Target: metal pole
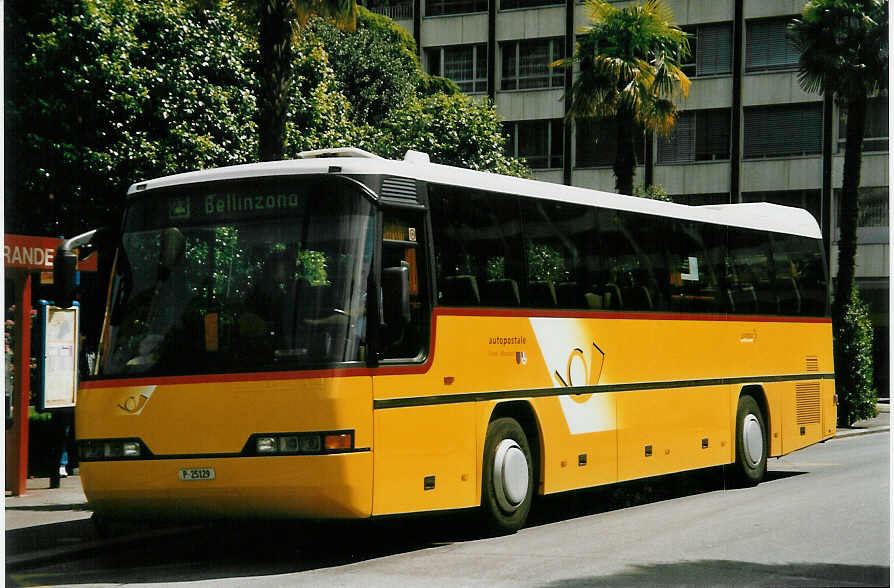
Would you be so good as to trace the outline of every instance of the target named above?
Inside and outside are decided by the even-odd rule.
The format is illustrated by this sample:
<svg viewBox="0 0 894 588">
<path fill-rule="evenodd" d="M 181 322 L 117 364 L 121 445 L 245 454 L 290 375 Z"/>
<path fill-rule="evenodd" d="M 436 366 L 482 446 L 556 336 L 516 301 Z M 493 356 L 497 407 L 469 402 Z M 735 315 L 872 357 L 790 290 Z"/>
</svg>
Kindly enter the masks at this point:
<svg viewBox="0 0 894 588">
<path fill-rule="evenodd" d="M 13 496 L 25 495 L 28 470 L 30 384 L 31 320 L 31 275 L 23 271 L 16 281 L 17 296 L 16 305 L 15 391 L 14 402 L 14 423 L 11 432 L 13 446 L 7 445 L 7 458 L 10 462 L 7 472 L 7 483 Z"/>
</svg>

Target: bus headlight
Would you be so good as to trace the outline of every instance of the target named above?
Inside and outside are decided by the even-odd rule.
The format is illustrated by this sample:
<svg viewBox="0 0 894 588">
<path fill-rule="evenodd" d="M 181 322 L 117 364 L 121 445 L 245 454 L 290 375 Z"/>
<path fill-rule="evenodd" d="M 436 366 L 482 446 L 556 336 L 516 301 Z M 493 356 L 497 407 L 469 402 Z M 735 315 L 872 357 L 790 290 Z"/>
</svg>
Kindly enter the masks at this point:
<svg viewBox="0 0 894 588">
<path fill-rule="evenodd" d="M 257 434 L 252 437 L 253 441 L 249 441 L 245 453 L 256 455 L 307 455 L 343 452 L 353 450 L 354 436 L 354 431 L 335 431 L 337 432 Z"/>
<path fill-rule="evenodd" d="M 80 460 L 85 461 L 92 461 L 124 459 L 136 459 L 147 455 L 148 453 L 143 444 L 139 439 L 98 439 L 96 440 L 83 440 L 78 443 L 78 451 Z"/>
</svg>

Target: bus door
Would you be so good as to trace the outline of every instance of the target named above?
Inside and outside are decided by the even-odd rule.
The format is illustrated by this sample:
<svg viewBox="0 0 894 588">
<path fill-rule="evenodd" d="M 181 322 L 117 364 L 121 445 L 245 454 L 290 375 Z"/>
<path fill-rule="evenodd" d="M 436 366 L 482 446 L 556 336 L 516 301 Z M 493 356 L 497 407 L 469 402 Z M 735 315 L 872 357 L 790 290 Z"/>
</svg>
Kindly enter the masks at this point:
<svg viewBox="0 0 894 588">
<path fill-rule="evenodd" d="M 373 378 L 374 415 L 374 480 L 373 515 L 472 506 L 476 500 L 476 466 L 473 403 L 446 403 L 444 395 L 445 379 L 438 369 L 433 347 L 428 232 L 424 211 L 404 209 L 383 210 L 381 260 L 382 308 L 379 338 L 379 363 Z"/>
</svg>

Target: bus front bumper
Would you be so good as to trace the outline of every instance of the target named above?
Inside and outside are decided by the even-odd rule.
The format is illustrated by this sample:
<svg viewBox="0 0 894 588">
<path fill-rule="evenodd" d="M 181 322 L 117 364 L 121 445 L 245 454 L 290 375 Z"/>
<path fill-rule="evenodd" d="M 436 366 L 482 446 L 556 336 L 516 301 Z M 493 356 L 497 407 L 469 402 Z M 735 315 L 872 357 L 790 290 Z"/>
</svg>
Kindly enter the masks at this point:
<svg viewBox="0 0 894 588">
<path fill-rule="evenodd" d="M 81 462 L 80 472 L 85 494 L 92 510 L 101 515 L 116 518 L 136 519 L 205 520 L 239 518 L 298 518 L 313 519 L 366 518 L 372 514 L 372 452 L 363 451 L 332 455 L 179 459 Z"/>
</svg>

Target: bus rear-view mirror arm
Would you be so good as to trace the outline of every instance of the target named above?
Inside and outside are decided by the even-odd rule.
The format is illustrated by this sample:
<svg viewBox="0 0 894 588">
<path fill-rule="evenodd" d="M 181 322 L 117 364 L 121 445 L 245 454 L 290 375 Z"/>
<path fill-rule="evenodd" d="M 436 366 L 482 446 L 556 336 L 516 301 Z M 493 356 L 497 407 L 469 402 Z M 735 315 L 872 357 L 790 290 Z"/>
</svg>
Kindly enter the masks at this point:
<svg viewBox="0 0 894 588">
<path fill-rule="evenodd" d="M 71 306 L 74 298 L 78 255 L 75 250 L 92 244 L 108 234 L 109 229 L 105 228 L 95 229 L 65 240 L 58 246 L 54 260 L 53 269 L 55 304 L 60 307 L 67 308 Z"/>
</svg>

